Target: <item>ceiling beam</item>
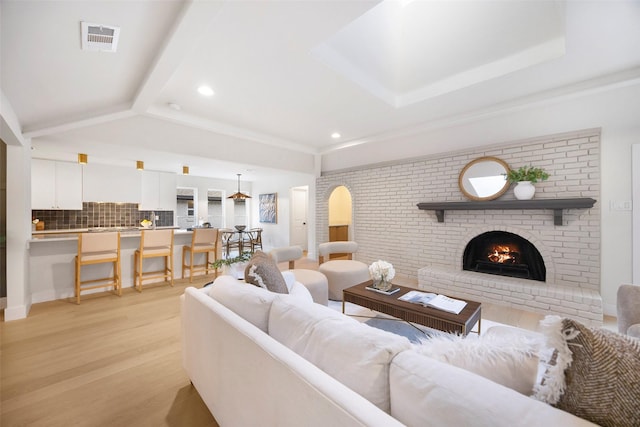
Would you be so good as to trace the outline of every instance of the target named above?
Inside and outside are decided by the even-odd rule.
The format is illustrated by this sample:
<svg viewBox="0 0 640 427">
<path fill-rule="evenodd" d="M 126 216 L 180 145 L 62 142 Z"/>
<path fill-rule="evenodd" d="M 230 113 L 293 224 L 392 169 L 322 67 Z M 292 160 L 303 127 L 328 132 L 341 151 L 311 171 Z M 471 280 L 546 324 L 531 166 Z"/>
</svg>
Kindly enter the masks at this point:
<svg viewBox="0 0 640 427">
<path fill-rule="evenodd" d="M 223 5 L 223 1 L 192 0 L 186 3 L 182 11 L 182 15 L 177 19 L 174 28 L 167 37 L 164 45 L 136 95 L 132 105 L 132 110 L 139 114 L 144 113 L 155 101 L 170 78 L 182 62 L 187 53 L 197 45 L 197 41 L 204 35 L 208 27 Z"/>
</svg>

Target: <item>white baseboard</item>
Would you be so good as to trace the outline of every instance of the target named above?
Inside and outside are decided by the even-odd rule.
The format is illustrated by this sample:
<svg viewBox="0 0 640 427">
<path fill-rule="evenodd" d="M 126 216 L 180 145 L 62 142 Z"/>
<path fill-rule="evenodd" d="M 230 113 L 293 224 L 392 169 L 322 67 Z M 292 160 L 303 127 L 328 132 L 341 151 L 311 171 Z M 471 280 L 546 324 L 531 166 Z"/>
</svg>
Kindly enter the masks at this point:
<svg viewBox="0 0 640 427">
<path fill-rule="evenodd" d="M 26 318 L 30 309 L 30 305 L 28 306 L 23 305 L 23 306 L 4 308 L 4 320 L 7 321 L 17 320 Z"/>
</svg>

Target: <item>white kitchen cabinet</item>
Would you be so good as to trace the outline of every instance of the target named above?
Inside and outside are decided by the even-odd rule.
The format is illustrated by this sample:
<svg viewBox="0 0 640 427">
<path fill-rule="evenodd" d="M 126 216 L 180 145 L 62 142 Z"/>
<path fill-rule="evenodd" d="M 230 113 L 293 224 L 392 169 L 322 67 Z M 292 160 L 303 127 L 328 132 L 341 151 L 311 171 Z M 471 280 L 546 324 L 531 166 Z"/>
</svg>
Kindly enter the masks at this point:
<svg viewBox="0 0 640 427">
<path fill-rule="evenodd" d="M 75 163 L 38 159 L 32 159 L 31 168 L 31 208 L 35 210 L 82 210 L 82 167 Z"/>
<path fill-rule="evenodd" d="M 176 211 L 176 192 L 177 178 L 175 173 L 148 171 L 143 171 L 141 183 L 141 199 L 138 210 Z"/>
<path fill-rule="evenodd" d="M 140 203 L 141 195 L 141 172 L 133 167 L 127 167 L 111 165 L 95 164 L 89 163 L 83 167 L 83 201 L 88 202 Z"/>
</svg>

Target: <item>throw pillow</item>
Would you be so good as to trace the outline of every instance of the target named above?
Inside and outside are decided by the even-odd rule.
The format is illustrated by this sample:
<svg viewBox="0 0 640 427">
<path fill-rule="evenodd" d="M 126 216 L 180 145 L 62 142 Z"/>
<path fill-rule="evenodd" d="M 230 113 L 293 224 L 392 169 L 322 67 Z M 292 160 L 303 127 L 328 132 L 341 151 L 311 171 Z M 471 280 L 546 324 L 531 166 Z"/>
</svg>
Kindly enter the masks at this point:
<svg viewBox="0 0 640 427">
<path fill-rule="evenodd" d="M 458 367 L 477 374 L 528 396 L 532 394 L 537 374 L 539 360 L 537 354 L 541 339 L 538 335 L 526 331 L 503 327 L 493 327 L 482 336 L 470 335 L 466 337 L 452 334 L 439 334 L 421 340 L 420 344 L 414 345 L 414 349 L 421 354 Z"/>
<path fill-rule="evenodd" d="M 277 265 L 274 260 L 262 251 L 256 251 L 248 263 L 245 269 L 245 282 L 261 287 L 273 292 L 287 294 L 288 290 L 285 280 Z"/>
<path fill-rule="evenodd" d="M 539 386 L 540 395 L 556 395 L 558 399 L 553 403 L 558 408 L 603 426 L 640 426 L 640 412 L 637 407 L 640 400 L 640 341 L 625 336 L 608 330 L 589 328 L 572 319 L 562 319 L 557 316 L 547 316 L 543 322 L 544 329 L 551 343 L 555 343 L 555 365 L 550 364 L 548 373 L 545 377 L 545 383 Z M 558 387 L 560 392 L 547 392 L 547 387 Z M 563 377 L 556 378 L 561 370 Z"/>
</svg>

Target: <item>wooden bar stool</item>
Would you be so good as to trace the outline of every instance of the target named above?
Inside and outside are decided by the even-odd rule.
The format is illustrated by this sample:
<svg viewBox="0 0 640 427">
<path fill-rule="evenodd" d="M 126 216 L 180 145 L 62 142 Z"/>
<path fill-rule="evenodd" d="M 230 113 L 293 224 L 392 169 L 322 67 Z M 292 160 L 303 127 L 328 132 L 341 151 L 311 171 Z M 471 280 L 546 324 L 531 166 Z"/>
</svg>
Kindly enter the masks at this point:
<svg viewBox="0 0 640 427">
<path fill-rule="evenodd" d="M 80 297 L 81 291 L 105 287 L 113 286 L 114 292 L 121 297 L 121 274 L 120 251 L 120 232 L 101 232 L 99 233 L 78 233 L 78 250 L 75 259 L 75 291 L 76 303 L 80 305 Z M 102 278 L 83 281 L 81 279 L 81 267 L 84 265 L 99 264 L 100 263 L 113 263 L 113 275 Z M 86 287 L 85 284 L 94 284 Z"/>
<path fill-rule="evenodd" d="M 173 287 L 173 261 L 174 229 L 164 229 L 162 230 L 141 230 L 140 247 L 134 252 L 134 286 L 138 292 L 142 292 L 142 284 L 144 280 L 163 279 L 170 282 Z M 143 270 L 143 260 L 147 258 L 153 258 L 156 257 L 164 257 L 164 269 L 160 270 L 145 272 Z"/>
<path fill-rule="evenodd" d="M 182 255 L 182 278 L 185 279 L 185 271 L 189 270 L 189 282 L 192 283 L 194 272 L 204 271 L 207 276 L 210 270 L 214 270 L 209 264 L 217 259 L 218 229 L 212 228 L 194 228 L 193 231 L 191 245 L 187 245 L 183 246 Z M 195 254 L 205 253 L 205 264 L 194 264 Z M 189 255 L 189 264 L 186 263 L 186 258 L 187 252 Z M 213 253 L 213 260 L 210 260 L 210 253 Z"/>
</svg>

